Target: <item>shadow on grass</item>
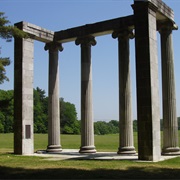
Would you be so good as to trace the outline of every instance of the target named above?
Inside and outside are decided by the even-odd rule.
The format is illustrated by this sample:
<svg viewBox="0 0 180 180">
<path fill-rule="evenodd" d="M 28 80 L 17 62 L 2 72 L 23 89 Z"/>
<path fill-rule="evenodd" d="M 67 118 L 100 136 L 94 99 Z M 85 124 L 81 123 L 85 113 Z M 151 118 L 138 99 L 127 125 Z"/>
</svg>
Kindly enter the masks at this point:
<svg viewBox="0 0 180 180">
<path fill-rule="evenodd" d="M 126 170 L 113 170 L 101 169 L 87 170 L 79 169 L 65 168 L 43 169 L 31 169 L 15 168 L 11 168 L 0 166 L 0 179 L 180 179 L 180 170 L 178 169 L 174 169 L 160 168 L 154 167 L 146 168 L 132 167 Z"/>
</svg>

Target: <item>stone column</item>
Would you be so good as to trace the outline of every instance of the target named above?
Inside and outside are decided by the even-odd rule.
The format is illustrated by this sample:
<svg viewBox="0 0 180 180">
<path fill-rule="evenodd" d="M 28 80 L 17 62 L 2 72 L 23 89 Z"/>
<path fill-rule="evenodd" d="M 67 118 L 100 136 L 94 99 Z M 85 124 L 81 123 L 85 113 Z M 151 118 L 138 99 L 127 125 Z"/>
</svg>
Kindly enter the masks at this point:
<svg viewBox="0 0 180 180">
<path fill-rule="evenodd" d="M 93 118 L 92 99 L 92 74 L 91 55 L 91 46 L 97 45 L 96 44 L 96 42 L 93 36 L 87 36 L 89 37 L 77 38 L 75 42 L 77 46 L 78 45 L 81 44 L 81 142 L 80 153 L 95 153 L 96 151 L 94 144 L 94 127 Z"/>
<path fill-rule="evenodd" d="M 159 161 L 161 156 L 160 131 L 160 115 L 159 92 L 158 64 L 157 51 L 157 38 L 156 15 L 157 7 L 149 1 L 137 1 L 135 0 L 133 6 L 132 6 L 134 10 L 135 28 L 136 67 L 137 101 L 137 108 L 138 130 L 138 156 L 139 160 Z"/>
<path fill-rule="evenodd" d="M 45 46 L 45 50 L 49 50 L 49 88 L 48 115 L 48 141 L 47 152 L 55 152 L 62 151 L 62 149 L 60 143 L 60 117 L 59 98 L 59 79 L 58 60 L 58 50 L 61 51 L 63 50 L 62 45 L 59 43 L 51 42 L 53 43 L 47 43 Z"/>
<path fill-rule="evenodd" d="M 118 154 L 135 154 L 136 152 L 134 147 L 133 132 L 133 128 L 132 109 L 131 88 L 130 68 L 129 49 L 129 38 L 133 38 L 134 36 L 132 31 L 127 29 L 124 29 L 119 31 L 115 31 L 112 35 L 113 39 L 118 37 L 118 43 L 119 63 L 119 130 L 120 128 L 119 145 Z"/>
<path fill-rule="evenodd" d="M 24 155 L 29 154 L 33 154 L 34 152 L 33 120 L 33 72 L 34 68 L 33 64 L 34 56 L 33 58 L 34 52 L 34 40 L 30 39 L 25 39 L 15 38 L 14 51 L 14 153 Z M 14 25 L 20 29 L 23 30 L 23 23 L 19 23 Z"/>
<path fill-rule="evenodd" d="M 161 36 L 161 47 L 162 67 L 162 86 L 163 106 L 163 145 L 162 154 L 169 155 L 171 155 L 180 154 L 180 150 L 178 140 L 178 123 L 176 113 L 176 97 L 175 88 L 174 67 L 173 46 L 172 40 L 172 36 L 173 24 L 168 22 L 163 24 L 162 24 L 159 31 Z"/>
</svg>

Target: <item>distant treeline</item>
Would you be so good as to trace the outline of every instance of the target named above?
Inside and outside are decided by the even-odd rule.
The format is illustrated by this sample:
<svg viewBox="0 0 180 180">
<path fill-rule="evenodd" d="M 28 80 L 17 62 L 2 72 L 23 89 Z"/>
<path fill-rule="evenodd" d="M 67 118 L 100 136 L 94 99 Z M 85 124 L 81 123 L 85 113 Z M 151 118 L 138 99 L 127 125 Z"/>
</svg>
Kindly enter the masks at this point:
<svg viewBox="0 0 180 180">
<path fill-rule="evenodd" d="M 38 87 L 34 90 L 34 133 L 47 133 L 48 131 L 48 98 L 45 94 L 45 93 L 46 92 Z M 14 116 L 13 118 L 14 110 L 14 92 L 13 90 L 9 90 L 5 91 L 6 90 L 0 90 L 0 133 L 9 133 L 13 132 Z M 63 98 L 60 98 L 59 101 L 60 105 L 61 133 L 66 134 L 80 134 L 80 121 L 77 120 L 77 114 L 76 110 L 75 105 L 69 102 L 65 102 Z"/>
<path fill-rule="evenodd" d="M 34 90 L 34 133 L 47 133 L 48 131 L 48 98 L 45 94 L 45 93 L 46 92 L 38 87 Z M 12 133 L 13 131 L 14 117 L 13 118 L 14 110 L 14 91 L 12 90 L 0 90 L 0 133 Z M 64 134 L 81 134 L 80 129 L 81 121 L 77 119 L 77 114 L 76 110 L 75 105 L 69 102 L 65 102 L 63 98 L 59 98 L 60 108 L 60 125 L 61 133 Z M 119 133 L 119 121 L 115 120 L 112 120 L 108 122 L 104 121 L 100 121 L 94 122 L 94 133 L 98 135 L 110 134 L 114 134 Z M 137 120 L 133 120 L 133 129 L 136 133 L 137 129 Z M 161 131 L 163 128 L 163 122 L 161 119 L 160 123 L 161 127 Z M 178 117 L 178 122 L 180 126 L 180 118 L 180 117 Z M 178 128 L 180 131 L 180 127 L 179 125 Z"/>
</svg>

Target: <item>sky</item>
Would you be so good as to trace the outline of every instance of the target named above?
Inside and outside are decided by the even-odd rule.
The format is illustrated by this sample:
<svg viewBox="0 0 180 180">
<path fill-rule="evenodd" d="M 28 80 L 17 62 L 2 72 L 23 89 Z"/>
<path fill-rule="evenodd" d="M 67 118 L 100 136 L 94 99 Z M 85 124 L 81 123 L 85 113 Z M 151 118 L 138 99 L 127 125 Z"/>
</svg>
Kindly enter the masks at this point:
<svg viewBox="0 0 180 180">
<path fill-rule="evenodd" d="M 0 11 L 5 13 L 5 14 L 12 24 L 22 21 L 28 22 L 42 27 L 49 30 L 58 31 L 83 25 L 111 19 L 125 16 L 132 15 L 133 11 L 131 7 L 133 0 L 12 0 L 0 0 Z M 100 121 L 119 120 L 118 79 L 118 45 L 117 39 L 113 39 L 111 35 L 96 37 L 97 45 L 92 47 L 92 64 L 93 86 L 93 113 L 95 121 Z M 64 48 L 63 52 L 59 52 L 59 69 L 60 83 L 59 81 L 60 90 L 59 95 L 65 99 L 64 100 L 75 104 L 78 116 L 78 119 L 80 119 L 80 66 L 80 46 L 76 46 L 74 42 L 62 44 Z M 34 88 L 38 87 L 45 90 L 47 96 L 48 94 L 48 52 L 44 50 L 44 43 L 35 41 L 34 54 Z M 6 68 L 7 74 L 5 74 L 9 77 L 10 81 L 0 85 L 0 89 L 6 90 L 10 90 L 14 88 L 14 41 L 8 42 L 1 40 L 1 57 L 10 57 L 11 61 L 11 65 Z M 179 69 L 180 65 L 180 40 L 180 30 L 174 31 L 173 32 L 174 58 L 176 89 L 177 116 L 180 116 L 180 83 L 179 81 L 180 73 Z M 136 92 L 135 58 L 134 39 L 130 41 L 131 80 L 133 119 L 137 119 Z M 180 26 L 180 0 L 164 0 L 165 3 L 174 10 L 176 24 Z M 159 100 L 161 108 L 161 116 L 162 118 L 161 73 L 160 35 L 157 31 L 158 47 L 159 77 Z"/>
</svg>

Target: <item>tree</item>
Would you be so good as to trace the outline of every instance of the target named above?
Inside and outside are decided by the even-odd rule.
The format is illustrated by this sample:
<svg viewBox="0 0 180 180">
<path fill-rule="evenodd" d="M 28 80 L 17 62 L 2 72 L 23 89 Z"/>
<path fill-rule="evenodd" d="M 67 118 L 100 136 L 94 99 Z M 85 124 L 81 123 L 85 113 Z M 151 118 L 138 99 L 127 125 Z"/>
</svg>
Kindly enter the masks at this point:
<svg viewBox="0 0 180 180">
<path fill-rule="evenodd" d="M 9 81 L 8 76 L 7 78 L 6 73 L 5 66 L 11 65 L 10 64 L 10 59 L 8 58 L 1 58 L 0 56 L 0 84 L 4 83 L 5 79 L 7 81 Z"/>
<path fill-rule="evenodd" d="M 136 132 L 138 131 L 137 122 L 138 124 L 137 120 L 133 120 L 133 131 Z"/>
<path fill-rule="evenodd" d="M 47 133 L 48 125 L 48 98 L 45 94 L 45 93 L 46 92 L 38 87 L 34 90 L 34 132 L 37 133 Z M 13 127 L 14 119 L 13 114 L 14 116 L 14 91 L 12 90 L 4 91 L 6 90 L 0 90 L 0 133 L 8 133 L 13 132 Z M 80 121 L 77 120 L 77 114 L 76 110 L 75 105 L 69 102 L 65 102 L 63 98 L 60 98 L 60 102 L 61 110 L 60 108 L 61 120 L 61 133 L 68 134 L 80 134 Z"/>
<path fill-rule="evenodd" d="M 114 134 L 119 133 L 119 121 L 115 120 L 111 120 L 108 124 L 109 128 L 109 132 L 110 134 Z"/>
<path fill-rule="evenodd" d="M 102 121 L 98 121 L 94 123 L 94 134 L 100 135 L 111 134 L 115 134 L 119 133 L 119 121 L 115 120 L 112 120 L 108 122 Z"/>
<path fill-rule="evenodd" d="M 0 133 L 4 133 L 4 126 L 5 118 L 4 114 L 0 111 Z"/>
<path fill-rule="evenodd" d="M 77 114 L 76 110 L 75 105 L 69 102 L 65 102 L 63 98 L 60 98 L 60 111 L 61 127 L 61 133 L 66 134 L 80 134 L 80 124 L 78 120 L 77 119 Z"/>
<path fill-rule="evenodd" d="M 47 133 L 48 123 L 48 99 L 45 95 L 45 91 L 41 89 L 38 86 L 35 90 L 34 88 L 34 132 L 37 133 Z"/>
<path fill-rule="evenodd" d="M 109 131 L 108 123 L 104 121 L 98 121 L 94 123 L 94 132 L 95 134 L 100 135 L 110 134 Z"/>
<path fill-rule="evenodd" d="M 37 133 L 47 133 L 48 129 L 48 97 L 46 97 L 45 93 L 46 92 L 38 87 L 35 89 L 34 90 L 34 132 Z M 60 117 L 61 133 L 66 134 L 80 134 L 80 121 L 77 120 L 77 114 L 76 110 L 75 105 L 69 102 L 65 102 L 63 98 L 60 98 Z"/>
<path fill-rule="evenodd" d="M 7 17 L 3 15 L 5 14 L 4 12 L 0 12 L 0 37 L 1 39 L 5 39 L 8 43 L 9 42 L 12 40 L 12 37 L 23 38 L 28 38 L 28 34 L 22 31 L 16 27 L 8 24 L 10 24 L 10 22 L 7 18 Z M 6 73 L 5 66 L 6 66 L 10 65 L 10 61 L 9 57 L 0 57 L 0 84 L 4 83 L 4 81 L 9 81 L 8 76 L 7 78 Z"/>
<path fill-rule="evenodd" d="M 14 105 L 13 107 L 14 99 L 13 90 L 7 90 L 9 91 L 1 90 L 0 91 L 0 132 L 3 133 L 8 133 L 13 132 L 14 116 L 13 118 L 14 112 L 14 107 L 13 109 Z"/>
</svg>

